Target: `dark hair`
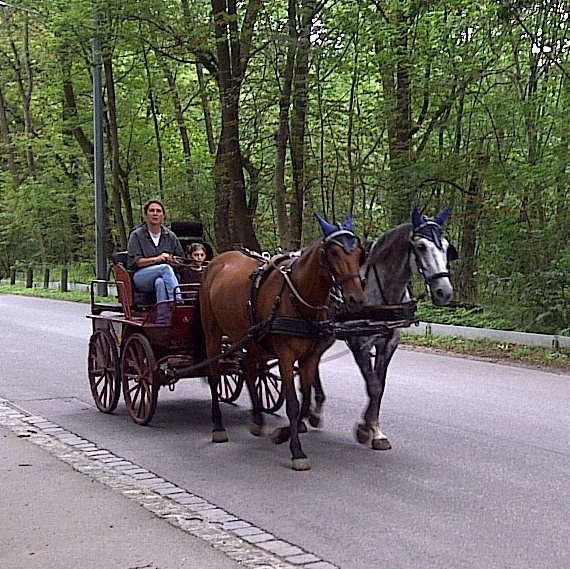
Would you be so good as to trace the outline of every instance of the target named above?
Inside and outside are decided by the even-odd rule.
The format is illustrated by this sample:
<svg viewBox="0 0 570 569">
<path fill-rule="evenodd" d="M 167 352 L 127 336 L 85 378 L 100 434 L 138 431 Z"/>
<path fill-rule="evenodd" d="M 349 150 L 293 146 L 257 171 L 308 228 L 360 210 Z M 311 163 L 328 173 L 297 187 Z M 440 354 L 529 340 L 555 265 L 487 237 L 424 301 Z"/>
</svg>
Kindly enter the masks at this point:
<svg viewBox="0 0 570 569">
<path fill-rule="evenodd" d="M 145 216 L 146 215 L 151 204 L 158 204 L 161 208 L 164 215 L 166 215 L 166 211 L 164 205 L 161 200 L 155 199 L 150 199 L 152 200 L 148 200 L 143 206 L 143 211 Z"/>
<path fill-rule="evenodd" d="M 207 256 L 207 249 L 205 245 L 203 243 L 199 242 L 195 242 L 193 243 L 192 243 L 186 247 L 186 254 L 189 255 L 193 253 L 195 251 L 199 249 L 202 249 Z"/>
</svg>

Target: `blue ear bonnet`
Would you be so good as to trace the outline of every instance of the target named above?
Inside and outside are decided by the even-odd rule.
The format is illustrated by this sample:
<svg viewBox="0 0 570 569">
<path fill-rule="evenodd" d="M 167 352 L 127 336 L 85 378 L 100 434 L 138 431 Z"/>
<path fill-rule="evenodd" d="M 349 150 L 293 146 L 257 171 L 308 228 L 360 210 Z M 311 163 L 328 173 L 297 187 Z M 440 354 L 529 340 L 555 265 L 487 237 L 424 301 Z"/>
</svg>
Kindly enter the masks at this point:
<svg viewBox="0 0 570 569">
<path fill-rule="evenodd" d="M 348 212 L 343 222 L 343 223 L 332 224 L 327 221 L 317 213 L 315 213 L 323 232 L 324 237 L 323 242 L 326 244 L 333 241 L 342 246 L 347 253 L 351 252 L 359 246 L 360 242 L 359 238 L 353 233 L 353 223 L 351 215 Z"/>
<path fill-rule="evenodd" d="M 450 205 L 433 218 L 429 218 L 421 214 L 418 208 L 414 207 L 412 214 L 413 236 L 420 236 L 429 239 L 435 244 L 438 249 L 442 249 L 441 239 L 443 235 L 442 226 L 445 222 L 451 210 Z"/>
<path fill-rule="evenodd" d="M 443 235 L 442 227 L 451 211 L 451 206 L 448 206 L 433 218 L 428 218 L 420 213 L 419 209 L 415 206 L 412 215 L 413 237 L 420 236 L 429 239 L 435 244 L 438 249 L 442 250 L 442 244 L 441 239 Z M 447 252 L 448 262 L 456 260 L 460 257 L 454 245 L 449 242 Z"/>
</svg>

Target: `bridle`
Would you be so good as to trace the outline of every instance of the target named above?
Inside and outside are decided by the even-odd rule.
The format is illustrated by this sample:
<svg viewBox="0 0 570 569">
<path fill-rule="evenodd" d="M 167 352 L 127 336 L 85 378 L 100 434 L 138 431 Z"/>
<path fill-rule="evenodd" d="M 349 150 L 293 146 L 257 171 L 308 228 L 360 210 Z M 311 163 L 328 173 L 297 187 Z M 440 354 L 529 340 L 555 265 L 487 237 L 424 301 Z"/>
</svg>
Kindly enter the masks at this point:
<svg viewBox="0 0 570 569">
<path fill-rule="evenodd" d="M 415 241 L 420 238 L 429 240 L 435 245 L 438 250 L 443 250 L 443 246 L 442 239 L 443 235 L 441 226 L 434 221 L 428 219 L 418 226 L 414 228 L 410 241 L 410 253 L 414 254 L 416 266 L 419 274 L 428 288 L 431 287 L 431 283 L 436 280 L 442 278 L 450 278 L 450 274 L 449 270 L 436 273 L 428 277 L 425 272 L 425 268 L 420 261 L 420 256 L 415 247 Z M 447 270 L 449 267 L 449 261 L 453 260 L 448 253 L 447 266 Z M 448 248 L 452 246 L 448 242 Z"/>
<path fill-rule="evenodd" d="M 348 280 L 357 279 L 361 280 L 360 271 L 350 273 L 340 278 L 336 277 L 328 259 L 327 250 L 333 243 L 339 246 L 348 254 L 352 253 L 356 248 L 360 248 L 363 252 L 360 240 L 352 231 L 346 229 L 341 228 L 324 237 L 321 243 L 320 256 L 320 265 L 328 271 L 333 280 L 333 286 L 340 286 Z"/>
<path fill-rule="evenodd" d="M 331 276 L 333 283 L 332 287 L 340 287 L 343 283 L 353 279 L 361 279 L 360 272 L 356 272 L 350 273 L 339 278 L 334 275 L 334 271 L 328 259 L 327 250 L 333 243 L 341 247 L 348 254 L 352 253 L 356 248 L 362 248 L 358 237 L 350 230 L 339 228 L 338 230 L 331 233 L 322 239 L 319 254 L 319 263 Z M 303 305 L 308 308 L 315 310 L 326 310 L 329 306 L 313 306 L 304 300 L 296 288 L 290 277 L 290 274 L 295 265 L 295 261 L 288 266 L 280 266 L 279 269 L 293 296 Z"/>
<path fill-rule="evenodd" d="M 425 268 L 421 263 L 420 256 L 415 248 L 415 241 L 419 238 L 424 238 L 433 242 L 440 251 L 443 247 L 442 240 L 442 229 L 440 225 L 434 221 L 426 219 L 423 223 L 413 229 L 409 242 L 408 253 L 408 260 L 413 252 L 418 273 L 423 280 L 425 285 L 429 292 L 432 282 L 441 278 L 450 278 L 450 271 L 436 273 L 428 277 Z M 367 264 L 363 282 L 363 289 L 372 269 L 381 298 L 386 302 L 386 296 L 375 264 Z M 447 267 L 449 267 L 449 261 L 457 259 L 457 252 L 453 246 L 448 241 L 448 260 Z M 375 242 L 372 246 L 368 255 L 370 255 L 377 244 Z"/>
</svg>

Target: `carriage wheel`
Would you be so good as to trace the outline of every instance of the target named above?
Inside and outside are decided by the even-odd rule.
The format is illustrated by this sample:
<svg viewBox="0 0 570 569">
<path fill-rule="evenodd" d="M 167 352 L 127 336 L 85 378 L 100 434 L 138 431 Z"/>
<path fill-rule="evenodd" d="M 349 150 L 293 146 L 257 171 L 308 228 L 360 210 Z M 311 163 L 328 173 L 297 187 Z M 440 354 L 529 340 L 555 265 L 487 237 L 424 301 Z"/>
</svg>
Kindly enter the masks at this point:
<svg viewBox="0 0 570 569">
<path fill-rule="evenodd" d="M 226 403 L 233 403 L 238 399 L 242 391 L 244 383 L 244 379 L 237 365 L 232 365 L 232 363 L 227 364 L 224 362 L 220 364 L 220 381 L 217 389 L 219 400 Z"/>
<path fill-rule="evenodd" d="M 284 400 L 284 393 L 282 387 L 281 379 L 276 366 L 268 365 L 260 370 L 256 378 L 255 387 L 264 412 L 269 413 L 274 413 L 282 407 Z M 275 368 L 274 372 L 271 368 Z"/>
<path fill-rule="evenodd" d="M 121 360 L 121 375 L 124 399 L 128 410 L 134 422 L 140 425 L 145 425 L 150 422 L 156 409 L 159 387 L 158 375 L 156 365 L 156 360 L 151 346 L 147 338 L 140 334 L 136 333 L 129 337 L 123 349 Z"/>
<path fill-rule="evenodd" d="M 104 329 L 96 329 L 89 340 L 88 363 L 88 375 L 92 395 L 98 409 L 104 413 L 112 413 L 116 408 L 120 397 L 119 360 L 116 344 L 108 330 Z"/>
</svg>

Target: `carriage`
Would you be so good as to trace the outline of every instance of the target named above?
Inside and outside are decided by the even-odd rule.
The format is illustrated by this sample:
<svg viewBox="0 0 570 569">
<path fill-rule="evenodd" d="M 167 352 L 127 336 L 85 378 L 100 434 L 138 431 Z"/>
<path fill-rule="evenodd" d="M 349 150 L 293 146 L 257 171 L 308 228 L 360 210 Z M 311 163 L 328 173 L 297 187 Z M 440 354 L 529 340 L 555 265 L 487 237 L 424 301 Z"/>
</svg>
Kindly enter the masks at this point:
<svg viewBox="0 0 570 569">
<path fill-rule="evenodd" d="M 111 413 L 116 409 L 122 391 L 128 412 L 135 423 L 145 425 L 151 421 L 156 409 L 159 390 L 164 387 L 173 390 L 180 377 L 174 377 L 172 370 L 192 368 L 184 374 L 185 379 L 205 377 L 207 364 L 201 342 L 201 327 L 198 310 L 198 284 L 180 284 L 178 299 L 157 303 L 153 293 L 146 293 L 135 290 L 131 276 L 127 270 L 127 252 L 113 253 L 108 277 L 104 280 L 94 279 L 90 285 L 92 332 L 89 342 L 88 359 L 88 375 L 91 392 L 97 408 L 104 413 Z M 218 395 L 221 401 L 231 403 L 239 399 L 244 383 L 240 367 L 242 352 L 238 349 L 225 354 L 231 346 L 225 341 L 220 356 L 221 380 L 218 387 Z M 259 371 L 256 387 L 266 413 L 274 413 L 283 405 L 283 395 L 275 360 L 269 360 Z M 174 221 L 171 228 L 178 236 L 183 246 L 193 242 L 202 242 L 206 247 L 208 261 L 213 257 L 212 247 L 203 240 L 202 223 L 197 221 Z M 116 301 L 101 301 L 99 293 L 102 289 L 115 296 Z M 157 323 L 159 311 L 169 314 L 165 323 Z"/>
<path fill-rule="evenodd" d="M 399 330 L 417 322 L 415 315 L 416 302 L 407 289 L 413 273 L 422 278 L 434 304 L 442 307 L 450 302 L 453 293 L 448 264 L 457 258 L 457 252 L 441 232 L 450 208 L 429 219 L 414 208 L 411 223 L 403 224 L 363 246 L 353 231 L 349 214 L 342 224 L 331 224 L 316 214 L 323 234 L 297 255 L 284 255 L 269 260 L 235 251 L 224 252 L 210 262 L 203 277 L 200 294 L 200 319 L 198 313 L 197 290 L 190 285 L 180 285 L 178 299 L 145 306 L 138 300 L 120 253 L 114 256 L 110 281 L 93 281 L 91 288 L 93 331 L 89 346 L 89 379 L 95 403 L 102 412 L 111 413 L 118 403 L 120 386 L 131 418 L 140 425 L 148 424 L 154 415 L 160 386 L 173 389 L 178 379 L 204 376 L 206 367 L 212 400 L 213 442 L 228 441 L 219 402 L 235 402 L 246 382 L 253 405 L 249 431 L 257 436 L 263 432 L 263 412 L 275 412 L 286 400 L 289 425 L 275 430 L 271 439 L 277 444 L 290 441 L 293 470 L 307 470 L 311 467 L 297 436 L 306 430 L 303 419 L 318 427 L 324 395 L 318 369 L 321 357 L 336 339 L 345 339 L 367 384 L 369 404 L 363 416 L 364 422 L 357 424 L 356 437 L 360 443 L 372 442 L 372 449 L 385 450 L 392 447 L 379 427 L 379 413 L 389 363 L 399 341 Z M 182 241 L 201 236 L 192 222 L 179 222 L 171 227 Z M 115 285 L 119 303 L 100 303 L 95 301 L 97 287 Z M 158 311 L 169 314 L 168 322 L 162 325 L 157 318 Z M 302 396 L 301 406 L 296 395 L 297 377 Z M 335 289 L 343 293 L 331 301 Z M 311 399 L 314 386 L 315 407 Z M 363 281 L 370 283 L 364 292 Z"/>
</svg>

